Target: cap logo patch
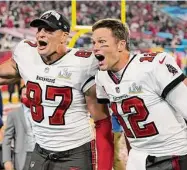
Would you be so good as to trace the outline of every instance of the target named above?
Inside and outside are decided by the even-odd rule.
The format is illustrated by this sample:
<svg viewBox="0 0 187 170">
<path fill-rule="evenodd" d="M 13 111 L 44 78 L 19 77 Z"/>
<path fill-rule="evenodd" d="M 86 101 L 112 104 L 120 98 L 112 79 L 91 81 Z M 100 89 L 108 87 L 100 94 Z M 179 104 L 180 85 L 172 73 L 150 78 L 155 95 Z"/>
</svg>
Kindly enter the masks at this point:
<svg viewBox="0 0 187 170">
<path fill-rule="evenodd" d="M 45 12 L 41 18 L 45 18 L 48 19 L 52 14 L 58 21 L 60 18 L 60 14 L 56 13 L 58 12 L 52 11 L 47 11 L 46 14 Z"/>
<path fill-rule="evenodd" d="M 51 16 L 51 13 L 46 13 L 48 14 L 45 14 L 40 18 L 47 19 Z"/>
</svg>

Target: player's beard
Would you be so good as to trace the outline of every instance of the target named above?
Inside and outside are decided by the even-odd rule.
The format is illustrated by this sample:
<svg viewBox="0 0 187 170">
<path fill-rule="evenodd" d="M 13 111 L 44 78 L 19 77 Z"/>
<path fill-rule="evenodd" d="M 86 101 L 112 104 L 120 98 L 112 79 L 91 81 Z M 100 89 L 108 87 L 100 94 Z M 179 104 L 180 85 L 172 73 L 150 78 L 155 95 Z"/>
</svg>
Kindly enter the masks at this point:
<svg viewBox="0 0 187 170">
<path fill-rule="evenodd" d="M 52 57 L 55 53 L 56 55 L 56 51 L 53 51 L 52 53 L 46 56 L 42 55 L 40 55 L 42 59 L 44 62 L 45 63 L 51 64 L 49 63 L 53 62 L 53 57 Z"/>
<path fill-rule="evenodd" d="M 55 61 L 56 60 L 60 57 L 65 55 L 67 52 L 66 46 L 63 45 L 63 43 L 57 45 L 56 51 L 54 51 L 50 54 L 49 55 L 44 57 L 43 55 L 42 57 L 44 61 L 45 63 L 46 61 L 46 63 L 51 61 L 54 62 L 54 57 L 55 59 L 56 57 Z"/>
</svg>

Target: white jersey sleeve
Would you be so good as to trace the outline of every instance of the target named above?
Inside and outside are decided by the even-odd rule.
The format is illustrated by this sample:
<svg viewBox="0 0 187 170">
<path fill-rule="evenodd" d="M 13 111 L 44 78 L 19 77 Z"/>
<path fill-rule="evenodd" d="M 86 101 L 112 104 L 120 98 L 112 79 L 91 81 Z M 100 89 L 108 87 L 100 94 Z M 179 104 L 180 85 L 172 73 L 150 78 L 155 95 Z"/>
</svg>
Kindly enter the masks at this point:
<svg viewBox="0 0 187 170">
<path fill-rule="evenodd" d="M 29 41 L 25 39 L 21 41 L 16 45 L 16 46 L 13 51 L 13 59 L 14 59 L 16 63 L 18 63 L 25 58 L 26 59 L 28 59 L 27 55 L 28 57 L 30 54 L 24 52 L 29 48 L 32 47 L 36 47 L 36 44 L 33 42 Z M 25 57 L 24 58 L 19 56 L 23 56 L 24 53 Z"/>
<path fill-rule="evenodd" d="M 19 57 L 23 55 L 20 54 L 23 53 L 24 49 L 24 40 L 23 40 L 19 42 L 16 46 L 13 51 L 13 60 L 16 62 L 17 66 L 18 71 L 19 69 L 19 65 L 21 58 Z"/>
<path fill-rule="evenodd" d="M 185 120 L 187 120 L 187 106 L 186 102 L 187 94 L 187 88 L 185 84 L 184 83 L 180 83 L 177 87 L 172 90 L 167 96 L 166 99 L 175 110 L 182 115 Z"/>
<path fill-rule="evenodd" d="M 13 50 L 13 58 L 16 63 L 18 62 L 19 58 L 19 53 L 21 52 L 21 48 L 24 41 L 23 39 L 22 41 L 21 41 L 17 44 Z"/>
<path fill-rule="evenodd" d="M 153 81 L 156 85 L 156 92 L 164 99 L 179 113 L 187 120 L 187 109 L 186 100 L 187 92 L 187 88 L 183 82 L 184 79 L 186 78 L 182 71 L 177 64 L 174 58 L 175 57 L 173 57 L 166 53 L 161 53 L 156 59 L 155 57 L 156 61 L 157 59 L 152 77 L 153 78 L 155 78 L 155 81 Z"/>
<path fill-rule="evenodd" d="M 84 94 L 90 87 L 93 87 L 91 86 L 95 85 L 95 75 L 98 69 L 98 62 L 93 54 L 94 53 L 84 51 L 81 53 L 86 53 L 87 55 L 87 52 L 89 56 L 90 54 L 89 58 L 87 58 L 88 60 L 85 65 L 82 66 L 85 68 L 85 76 L 83 82 L 82 80 L 81 88 Z"/>
<path fill-rule="evenodd" d="M 27 69 L 29 65 L 32 61 L 33 55 L 35 55 L 37 50 L 36 49 L 36 43 L 34 42 L 29 41 L 25 39 L 21 41 L 16 45 L 16 46 L 13 51 L 13 60 L 16 62 L 18 71 L 19 71 L 19 73 L 24 80 L 23 76 L 24 78 L 24 73 Z"/>
<path fill-rule="evenodd" d="M 182 71 L 179 67 L 175 61 L 174 57 L 171 56 L 167 53 L 161 53 L 156 56 L 154 60 L 155 64 L 153 65 L 154 69 L 153 68 L 152 76 L 150 73 L 151 78 L 154 79 L 154 84 L 156 84 L 152 86 L 154 86 L 156 91 L 161 97 L 165 99 L 168 93 L 174 89 L 177 85 L 185 79 L 185 77 Z"/>
<path fill-rule="evenodd" d="M 102 86 L 99 80 L 99 73 L 98 75 L 99 71 L 98 70 L 98 74 L 97 72 L 95 79 L 96 85 L 96 91 L 98 103 L 104 104 L 109 103 L 109 98 L 104 88 L 104 86 Z"/>
</svg>

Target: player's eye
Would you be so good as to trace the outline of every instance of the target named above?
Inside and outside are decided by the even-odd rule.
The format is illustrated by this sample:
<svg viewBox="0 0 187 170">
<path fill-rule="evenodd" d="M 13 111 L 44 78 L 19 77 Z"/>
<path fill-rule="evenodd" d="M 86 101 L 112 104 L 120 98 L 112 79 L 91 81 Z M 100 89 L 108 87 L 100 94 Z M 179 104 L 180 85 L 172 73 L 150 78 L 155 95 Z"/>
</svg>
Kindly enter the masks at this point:
<svg viewBox="0 0 187 170">
<path fill-rule="evenodd" d="M 106 42 L 105 40 L 99 40 L 99 44 L 100 42 L 102 44 Z"/>
<path fill-rule="evenodd" d="M 91 41 L 91 42 L 94 46 L 96 44 L 95 41 Z"/>
<path fill-rule="evenodd" d="M 55 31 L 56 30 L 50 27 L 38 27 L 38 32 L 41 32 L 42 29 L 44 29 L 44 32 L 48 32 L 51 33 Z"/>
<path fill-rule="evenodd" d="M 56 30 L 54 29 L 49 27 L 44 29 L 46 30 L 44 31 L 49 32 L 54 32 Z"/>
<path fill-rule="evenodd" d="M 38 29 L 38 31 L 39 33 L 42 29 L 40 26 Z"/>
</svg>

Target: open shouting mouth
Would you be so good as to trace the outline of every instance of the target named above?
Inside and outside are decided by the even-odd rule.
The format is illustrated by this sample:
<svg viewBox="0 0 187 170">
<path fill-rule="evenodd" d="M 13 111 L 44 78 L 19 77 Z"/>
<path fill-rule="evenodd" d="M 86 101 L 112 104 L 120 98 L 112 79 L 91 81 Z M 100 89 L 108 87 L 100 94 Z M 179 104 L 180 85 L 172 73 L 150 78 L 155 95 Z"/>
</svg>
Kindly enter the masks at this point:
<svg viewBox="0 0 187 170">
<path fill-rule="evenodd" d="M 46 48 L 47 44 L 48 43 L 42 40 L 39 40 L 38 43 L 38 48 L 41 50 Z"/>
<path fill-rule="evenodd" d="M 96 54 L 95 56 L 97 60 L 101 62 L 102 61 L 106 58 L 104 56 L 100 54 Z"/>
<path fill-rule="evenodd" d="M 96 58 L 99 62 L 99 66 L 105 65 L 104 64 L 104 62 L 105 56 L 104 56 L 100 54 L 96 54 L 95 56 Z"/>
</svg>

